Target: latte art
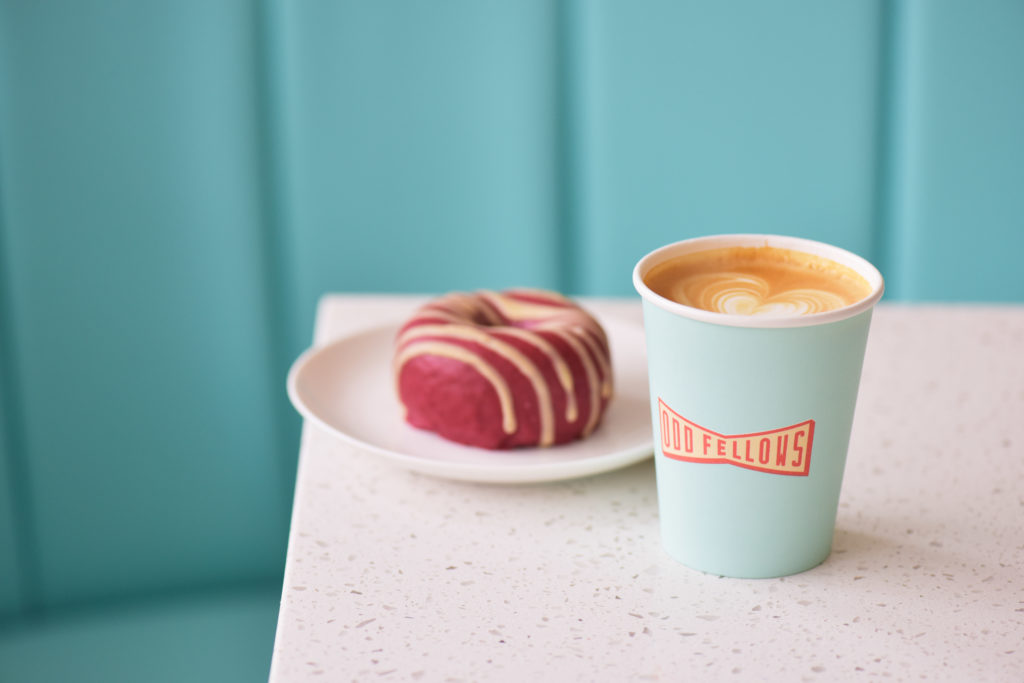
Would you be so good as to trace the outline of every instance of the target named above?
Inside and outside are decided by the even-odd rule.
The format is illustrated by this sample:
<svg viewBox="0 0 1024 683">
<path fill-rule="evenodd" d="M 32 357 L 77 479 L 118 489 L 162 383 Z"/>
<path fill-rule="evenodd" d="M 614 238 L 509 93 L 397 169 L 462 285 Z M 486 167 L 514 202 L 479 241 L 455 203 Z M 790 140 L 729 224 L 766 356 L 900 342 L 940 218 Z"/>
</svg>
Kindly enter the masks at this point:
<svg viewBox="0 0 1024 683">
<path fill-rule="evenodd" d="M 790 250 L 771 247 L 735 247 L 688 254 L 658 265 L 645 276 L 645 282 L 657 294 L 681 304 L 713 312 L 735 315 L 784 317 L 815 314 L 838 309 L 856 302 L 868 295 L 871 289 L 866 280 L 851 269 L 825 258 Z"/>
<path fill-rule="evenodd" d="M 770 285 L 767 279 L 753 275 L 735 272 L 725 272 L 716 274 L 698 275 L 680 281 L 672 290 L 672 299 L 684 304 L 714 312 L 741 315 L 787 316 L 812 314 L 836 309 L 846 305 L 845 301 L 835 293 L 821 289 L 805 288 L 787 290 L 772 295 Z"/>
</svg>

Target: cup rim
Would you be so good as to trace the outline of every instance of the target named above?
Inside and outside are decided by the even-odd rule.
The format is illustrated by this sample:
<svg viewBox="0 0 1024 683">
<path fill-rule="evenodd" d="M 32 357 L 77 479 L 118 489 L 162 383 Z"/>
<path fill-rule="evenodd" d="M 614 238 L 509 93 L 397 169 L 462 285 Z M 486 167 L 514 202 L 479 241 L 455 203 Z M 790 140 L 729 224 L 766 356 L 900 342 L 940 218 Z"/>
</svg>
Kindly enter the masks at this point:
<svg viewBox="0 0 1024 683">
<path fill-rule="evenodd" d="M 710 235 L 687 239 L 663 246 L 648 253 L 635 265 L 633 272 L 633 285 L 644 300 L 672 314 L 707 323 L 729 326 L 755 328 L 781 328 L 806 327 L 845 320 L 872 308 L 884 293 L 884 278 L 878 269 L 863 257 L 836 246 L 815 240 L 783 235 L 738 233 Z M 765 246 L 801 251 L 829 259 L 852 269 L 865 278 L 872 290 L 868 296 L 848 306 L 815 314 L 783 316 L 755 316 L 712 312 L 678 303 L 657 294 L 644 283 L 643 278 L 654 266 L 672 257 L 699 251 L 740 246 L 754 247 Z"/>
</svg>

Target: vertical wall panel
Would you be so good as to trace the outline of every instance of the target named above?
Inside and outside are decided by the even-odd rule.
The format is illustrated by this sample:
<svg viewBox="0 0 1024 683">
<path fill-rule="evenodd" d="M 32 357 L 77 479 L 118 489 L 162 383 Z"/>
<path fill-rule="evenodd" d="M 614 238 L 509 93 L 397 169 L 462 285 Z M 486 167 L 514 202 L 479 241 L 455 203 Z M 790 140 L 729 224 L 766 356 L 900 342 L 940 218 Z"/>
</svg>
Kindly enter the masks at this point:
<svg viewBox="0 0 1024 683">
<path fill-rule="evenodd" d="M 830 241 L 874 258 L 875 168 L 877 162 L 880 16 L 878 2 L 850 3 L 789 0 L 785 2 L 687 2 L 593 3 L 581 5 L 584 48 L 582 122 L 588 155 L 585 181 L 580 192 L 580 288 L 588 293 L 630 294 L 630 272 L 637 259 L 649 249 L 667 242 L 714 232 L 781 232 Z"/>
<path fill-rule="evenodd" d="M 898 120 L 894 140 L 893 204 L 889 228 L 894 267 L 902 274 L 895 296 L 908 299 L 1024 301 L 1024 283 L 1018 257 L 1024 250 L 1024 3 L 1014 0 L 956 0 L 933 2 L 907 0 L 900 17 Z"/>
<path fill-rule="evenodd" d="M 552 286 L 558 281 L 557 185 L 555 4 L 540 0 L 494 3 L 460 0 L 441 2 L 304 2 L 288 2 L 283 18 L 284 90 L 283 133 L 286 144 L 287 201 L 299 329 L 308 343 L 316 297 L 327 291 L 422 291 L 523 285 Z"/>
<path fill-rule="evenodd" d="M 48 604 L 165 589 L 174 586 L 278 575 L 282 565 L 287 511 L 280 487 L 271 395 L 282 388 L 271 384 L 262 252 L 256 86 L 253 63 L 254 9 L 248 1 L 96 2 L 1 4 L 0 19 L 8 27 L 0 110 L 8 274 L 24 436 L 39 554 L 42 600 Z"/>
</svg>

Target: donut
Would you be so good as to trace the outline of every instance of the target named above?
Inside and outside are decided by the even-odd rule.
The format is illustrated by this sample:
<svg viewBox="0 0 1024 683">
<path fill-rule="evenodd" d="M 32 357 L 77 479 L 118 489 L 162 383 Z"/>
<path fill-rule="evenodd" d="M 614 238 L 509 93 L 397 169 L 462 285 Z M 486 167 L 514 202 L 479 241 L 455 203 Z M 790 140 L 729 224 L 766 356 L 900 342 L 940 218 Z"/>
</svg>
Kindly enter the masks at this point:
<svg viewBox="0 0 1024 683">
<path fill-rule="evenodd" d="M 393 367 L 397 396 L 403 407 L 406 421 L 414 427 L 433 432 L 451 441 L 487 449 L 553 446 L 589 436 L 599 425 L 613 393 L 609 342 L 603 328 L 589 313 L 561 294 L 544 290 L 516 289 L 499 292 L 448 293 L 421 306 L 400 329 L 396 337 Z"/>
</svg>

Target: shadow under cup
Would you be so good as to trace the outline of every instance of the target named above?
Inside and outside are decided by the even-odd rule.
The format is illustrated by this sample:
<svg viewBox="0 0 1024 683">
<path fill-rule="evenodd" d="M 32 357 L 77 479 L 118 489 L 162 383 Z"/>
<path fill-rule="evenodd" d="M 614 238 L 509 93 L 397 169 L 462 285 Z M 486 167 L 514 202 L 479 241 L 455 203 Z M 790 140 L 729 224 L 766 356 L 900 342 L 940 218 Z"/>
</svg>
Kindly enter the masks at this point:
<svg viewBox="0 0 1024 683">
<path fill-rule="evenodd" d="M 799 238 L 771 235 L 718 235 L 677 242 L 651 252 L 634 267 L 633 284 L 643 299 L 662 545 L 673 558 L 692 568 L 718 575 L 743 578 L 768 578 L 798 573 L 822 563 L 829 554 L 872 310 L 885 287 L 880 272 L 863 258 L 834 246 Z M 734 315 L 710 312 L 679 304 L 656 294 L 644 282 L 644 277 L 655 265 L 687 253 L 737 246 L 771 246 L 824 257 L 853 269 L 870 284 L 871 294 L 854 304 L 823 313 L 777 317 Z"/>
</svg>

